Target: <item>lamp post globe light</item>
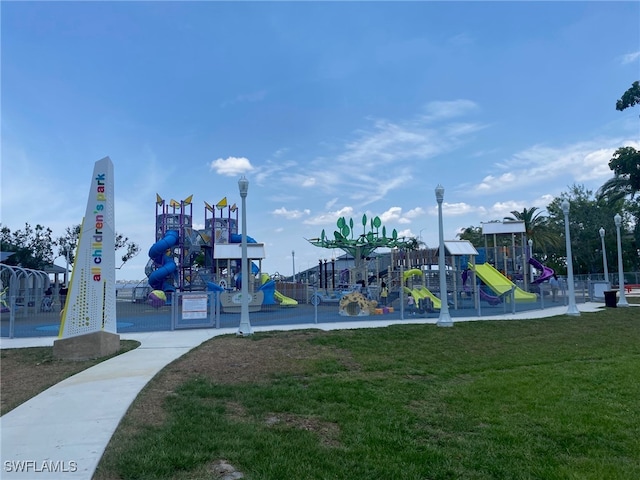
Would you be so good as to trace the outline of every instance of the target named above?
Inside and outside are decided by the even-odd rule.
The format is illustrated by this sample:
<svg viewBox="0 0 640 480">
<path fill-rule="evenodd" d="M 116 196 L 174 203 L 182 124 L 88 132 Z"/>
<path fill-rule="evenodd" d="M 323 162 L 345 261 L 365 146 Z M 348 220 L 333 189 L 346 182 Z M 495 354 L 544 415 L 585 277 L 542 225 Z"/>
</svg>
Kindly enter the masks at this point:
<svg viewBox="0 0 640 480">
<path fill-rule="evenodd" d="M 241 276 L 241 311 L 240 322 L 237 335 L 242 336 L 248 336 L 252 334 L 252 330 L 249 315 L 249 305 L 248 282 L 249 275 L 247 247 L 246 210 L 246 199 L 248 191 L 249 182 L 244 175 L 238 180 L 239 192 L 242 200 L 241 204 L 242 210 L 242 227 L 241 253 L 242 257 Z"/>
<path fill-rule="evenodd" d="M 618 263 L 618 275 L 619 295 L 619 299 L 617 305 L 619 307 L 629 307 L 625 294 L 625 286 L 624 279 L 623 262 L 621 240 L 621 235 L 620 231 L 622 219 L 620 215 L 617 213 L 614 217 L 615 227 L 616 225 L 617 239 Z"/>
<path fill-rule="evenodd" d="M 570 205 L 567 199 L 564 199 L 561 205 L 562 210 L 564 214 L 566 246 L 567 266 L 568 279 L 567 277 L 569 300 L 567 314 L 573 316 L 579 316 L 580 312 L 577 308 L 575 300 L 575 294 L 572 259 L 570 235 L 569 222 L 569 215 Z"/>
<path fill-rule="evenodd" d="M 444 196 L 444 188 L 439 183 L 435 190 L 436 199 L 438 204 L 439 236 L 439 263 L 440 295 L 441 305 L 439 317 L 437 322 L 437 326 L 442 327 L 453 327 L 453 322 L 449 313 L 446 279 L 445 260 L 445 252 L 443 228 L 442 207 Z"/>
<path fill-rule="evenodd" d="M 604 239 L 605 237 L 605 230 L 602 226 L 599 230 L 599 234 L 601 239 L 601 243 L 603 260 L 604 275 L 605 281 L 608 285 L 609 283 L 609 277 L 606 252 Z"/>
</svg>

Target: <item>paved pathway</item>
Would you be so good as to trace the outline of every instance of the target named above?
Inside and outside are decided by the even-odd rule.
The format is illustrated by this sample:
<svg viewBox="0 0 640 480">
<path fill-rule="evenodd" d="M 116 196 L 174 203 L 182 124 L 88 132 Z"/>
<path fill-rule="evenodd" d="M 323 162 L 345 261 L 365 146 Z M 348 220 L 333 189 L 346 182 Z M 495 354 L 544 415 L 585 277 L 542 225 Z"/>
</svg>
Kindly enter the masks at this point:
<svg viewBox="0 0 640 480">
<path fill-rule="evenodd" d="M 90 480 L 109 441 L 128 408 L 143 387 L 166 365 L 212 337 L 237 333 L 235 329 L 204 329 L 120 335 L 122 339 L 133 339 L 142 342 L 140 347 L 96 365 L 53 386 L 0 418 L 1 454 L 0 479 L 38 480 L 54 479 L 59 480 L 75 479 Z M 330 330 L 384 327 L 392 324 L 413 323 L 434 324 L 437 318 L 426 319 L 290 325 L 256 328 L 253 331 L 312 329 Z M 488 320 L 515 320 L 546 317 L 566 313 L 567 306 L 489 317 L 453 318 L 454 322 Z M 52 346 L 54 337 L 1 339 L 0 348 L 15 348 L 37 346 Z M 588 303 L 577 306 L 582 311 L 595 311 L 603 306 L 599 303 Z"/>
</svg>

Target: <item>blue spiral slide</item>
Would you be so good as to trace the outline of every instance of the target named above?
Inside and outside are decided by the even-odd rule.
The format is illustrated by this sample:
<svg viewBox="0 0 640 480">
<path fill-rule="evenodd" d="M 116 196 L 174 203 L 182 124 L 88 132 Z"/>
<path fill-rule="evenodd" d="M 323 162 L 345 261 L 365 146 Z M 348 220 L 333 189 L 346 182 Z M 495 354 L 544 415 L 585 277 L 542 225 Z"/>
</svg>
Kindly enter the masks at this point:
<svg viewBox="0 0 640 480">
<path fill-rule="evenodd" d="M 154 290 L 171 291 L 175 291 L 175 287 L 168 280 L 176 271 L 177 267 L 171 254 L 167 255 L 166 252 L 171 249 L 178 243 L 179 235 L 178 231 L 173 230 L 169 230 L 161 240 L 152 245 L 149 251 L 149 256 L 159 267 L 149 275 L 149 284 Z"/>
</svg>

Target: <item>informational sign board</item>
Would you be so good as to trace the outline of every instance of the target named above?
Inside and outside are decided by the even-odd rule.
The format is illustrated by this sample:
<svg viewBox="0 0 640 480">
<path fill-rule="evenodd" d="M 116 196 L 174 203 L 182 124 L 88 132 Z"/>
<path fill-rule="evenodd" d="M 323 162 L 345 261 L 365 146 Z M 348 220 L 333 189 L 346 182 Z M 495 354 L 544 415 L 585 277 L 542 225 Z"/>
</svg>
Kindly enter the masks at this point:
<svg viewBox="0 0 640 480">
<path fill-rule="evenodd" d="M 208 317 L 207 304 L 208 294 L 185 294 L 182 298 L 182 311 L 181 315 L 182 319 L 204 319 Z"/>
</svg>

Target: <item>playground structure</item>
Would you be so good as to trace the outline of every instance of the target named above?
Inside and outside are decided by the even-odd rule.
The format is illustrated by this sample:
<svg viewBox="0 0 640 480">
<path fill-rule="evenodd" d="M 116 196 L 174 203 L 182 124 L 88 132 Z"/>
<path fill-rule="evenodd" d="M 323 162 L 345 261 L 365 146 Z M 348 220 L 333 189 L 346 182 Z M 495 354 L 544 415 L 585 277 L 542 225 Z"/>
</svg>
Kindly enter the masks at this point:
<svg viewBox="0 0 640 480">
<path fill-rule="evenodd" d="M 404 305 L 405 295 L 412 294 L 420 313 L 433 312 L 441 308 L 442 297 L 456 309 L 466 306 L 465 297 L 478 297 L 477 303 L 484 301 L 493 307 L 503 302 L 509 292 L 515 292 L 515 302 L 535 301 L 536 295 L 525 291 L 487 264 L 476 269 L 475 258 L 480 253 L 467 241 L 445 241 L 445 251 L 448 256 L 445 260 L 445 269 L 447 292 L 443 295 L 439 290 L 438 251 L 417 249 L 415 239 L 398 238 L 395 229 L 389 238 L 378 217 L 371 219 L 367 232 L 367 216 L 362 217 L 363 234 L 354 237 L 354 223 L 351 218 L 348 223 L 343 217 L 339 219 L 332 239 L 328 238 L 324 230 L 318 239 L 307 240 L 314 245 L 323 248 L 340 248 L 354 259 L 354 267 L 340 271 L 336 289 L 335 262 L 331 262 L 331 275 L 327 275 L 327 262 L 319 264 L 319 289 L 315 290 L 311 299 L 312 304 L 339 303 L 344 296 L 351 298 L 358 293 L 364 298 L 359 304 L 364 306 L 364 301 L 378 300 L 373 291 L 377 292 L 383 280 L 390 286 L 389 302 L 394 303 L 396 307 Z M 384 270 L 377 269 L 373 286 L 367 260 L 381 247 L 390 249 L 390 261 Z M 353 310 L 360 316 L 369 309 L 362 307 Z M 472 283 L 467 283 L 470 274 L 474 277 Z M 545 269 L 538 261 L 535 267 Z M 549 270 L 544 270 L 544 275 L 549 275 Z M 483 286 L 474 286 L 483 281 Z M 344 307 L 339 310 L 344 315 Z"/>
<path fill-rule="evenodd" d="M 164 291 L 170 305 L 173 291 L 219 290 L 224 312 L 239 312 L 238 292 L 242 280 L 240 243 L 243 238 L 238 233 L 238 208 L 234 205 L 229 206 L 225 198 L 213 206 L 204 201 L 204 230 L 193 229 L 192 195 L 180 202 L 173 200 L 166 202 L 157 194 L 156 209 L 156 242 L 149 250 L 150 259 L 146 271 L 151 289 Z M 442 296 L 439 291 L 439 273 L 435 269 L 437 255 L 432 252 L 426 258 L 423 250 L 416 249 L 415 239 L 399 238 L 394 229 L 389 237 L 378 216 L 368 220 L 365 214 L 362 219 L 363 234 L 355 235 L 353 219 L 339 218 L 332 239 L 323 230 L 319 238 L 307 240 L 320 248 L 340 249 L 353 258 L 353 267 L 335 272 L 335 260 L 331 261 L 332 273 L 328 276 L 327 263 L 320 262 L 318 279 L 310 299 L 311 305 L 339 304 L 344 295 L 361 294 L 365 302 L 377 299 L 381 281 L 387 280 L 391 289 L 390 302 L 410 292 L 419 306 L 425 305 L 424 311 L 440 310 Z M 529 285 L 539 284 L 549 279 L 554 273 L 523 250 L 517 252 L 515 246 L 516 233 L 523 235 L 520 244 L 524 244 L 524 227 L 522 222 L 490 223 L 484 240 L 493 234 L 493 249 L 486 248 L 480 253 L 467 242 L 449 241 L 444 243 L 449 256 L 447 264 L 447 300 L 455 308 L 464 305 L 465 296 L 478 296 L 477 302 L 483 301 L 493 306 L 509 300 L 512 293 L 515 302 L 534 302 L 537 294 L 529 291 Z M 273 279 L 261 271 L 261 262 L 264 257 L 264 245 L 247 236 L 250 277 L 247 284 L 251 295 L 250 311 L 257 311 L 264 305 L 295 306 L 298 302 L 277 291 Z M 390 248 L 391 261 L 385 269 L 376 271 L 374 280 L 368 263 L 378 248 Z M 509 234 L 514 246 L 509 256 L 504 246 L 499 248 L 495 240 L 498 234 Z M 501 259 L 505 270 L 500 271 L 486 259 L 492 252 L 494 265 Z M 527 267 L 542 272 L 536 279 L 525 274 Z M 375 311 L 375 308 L 358 309 L 358 316 L 364 311 Z M 478 255 L 483 261 L 475 262 Z"/>
<path fill-rule="evenodd" d="M 416 306 L 419 312 L 430 311 L 435 309 L 440 310 L 442 305 L 440 298 L 436 297 L 430 290 L 423 285 L 424 273 L 421 269 L 411 269 L 403 273 L 403 278 L 404 282 L 403 289 L 405 293 L 412 295 L 416 303 Z M 405 286 L 408 282 L 412 286 Z"/>
<path fill-rule="evenodd" d="M 327 265 L 326 260 L 324 265 L 325 271 L 323 276 L 321 260 L 319 267 L 320 289 L 315 291 L 310 302 L 316 306 L 323 302 L 327 303 L 338 302 L 340 315 L 350 316 L 365 316 L 376 311 L 377 300 L 373 299 L 372 290 L 378 290 L 378 285 L 369 288 L 370 281 L 366 262 L 378 248 L 404 249 L 415 243 L 415 239 L 399 238 L 395 229 L 391 232 L 391 236 L 387 237 L 386 227 L 382 226 L 380 218 L 376 216 L 368 221 L 367 216 L 363 214 L 362 221 L 363 233 L 354 237 L 354 221 L 350 218 L 348 223 L 344 217 L 340 217 L 336 224 L 338 230 L 334 231 L 333 239 L 328 238 L 324 229 L 320 237 L 315 239 L 306 239 L 314 246 L 330 249 L 340 249 L 353 258 L 354 262 L 353 268 L 341 270 L 337 290 L 335 284 L 335 271 L 332 272 L 332 286 L 330 290 L 326 269 Z M 375 278 L 379 279 L 380 273 L 378 271 Z M 332 262 L 332 270 L 336 264 Z M 325 277 L 324 286 L 322 281 Z"/>
<path fill-rule="evenodd" d="M 264 245 L 247 236 L 247 248 L 250 271 L 249 279 L 242 279 L 242 258 L 241 251 L 242 235 L 238 233 L 238 209 L 236 205 L 228 205 L 226 197 L 213 206 L 204 201 L 204 229 L 196 229 L 193 225 L 193 212 L 192 195 L 179 202 L 173 199 L 168 202 L 156 194 L 156 241 L 149 249 L 149 261 L 145 269 L 150 290 L 164 292 L 167 299 L 167 304 L 171 304 L 173 293 L 212 290 L 220 293 L 220 302 L 224 312 L 240 312 L 239 292 L 242 281 L 247 281 L 250 298 L 249 311 L 258 311 L 265 305 L 295 306 L 297 302 L 276 291 L 274 281 L 261 271 L 261 263 L 265 256 Z"/>
</svg>

